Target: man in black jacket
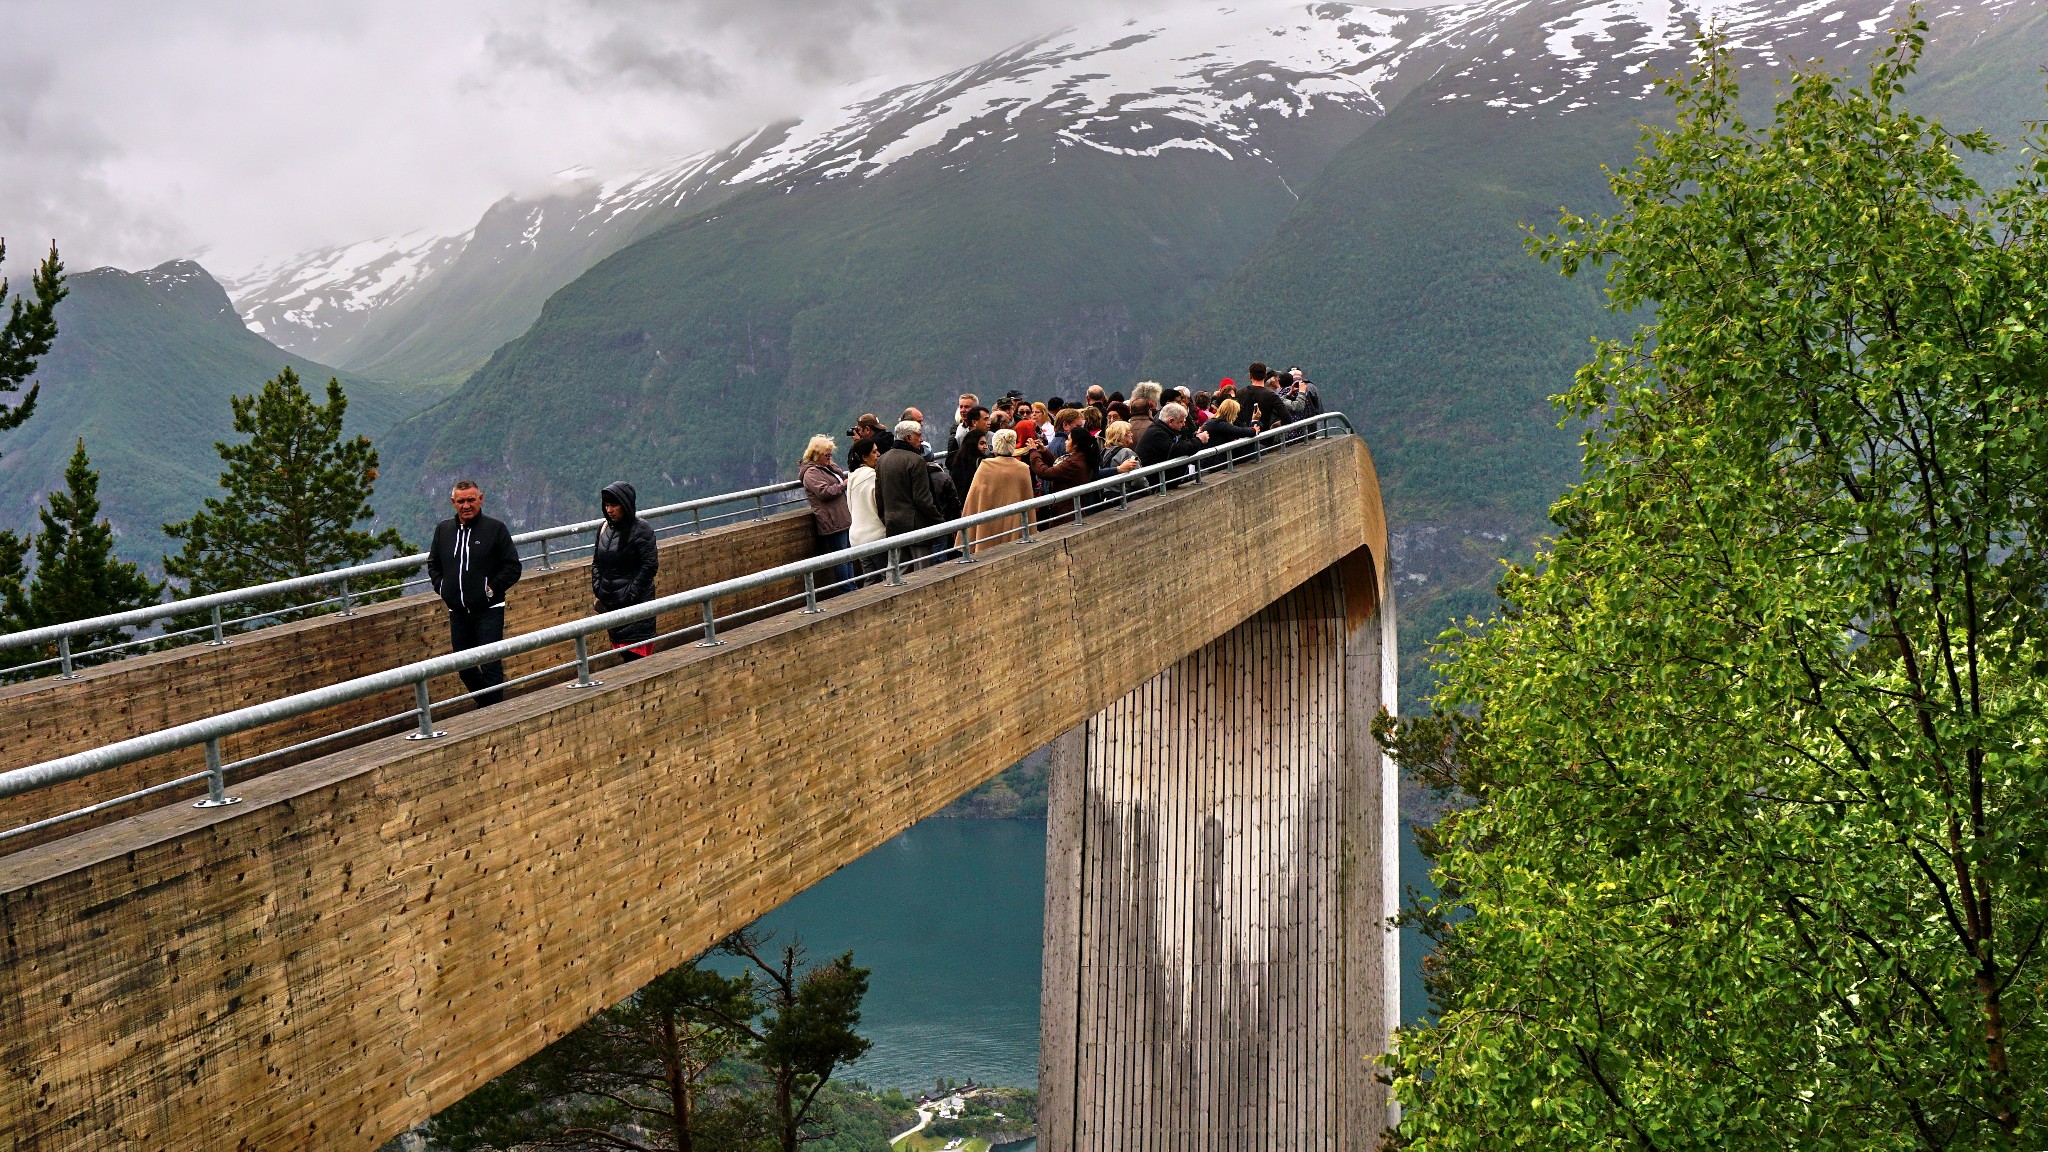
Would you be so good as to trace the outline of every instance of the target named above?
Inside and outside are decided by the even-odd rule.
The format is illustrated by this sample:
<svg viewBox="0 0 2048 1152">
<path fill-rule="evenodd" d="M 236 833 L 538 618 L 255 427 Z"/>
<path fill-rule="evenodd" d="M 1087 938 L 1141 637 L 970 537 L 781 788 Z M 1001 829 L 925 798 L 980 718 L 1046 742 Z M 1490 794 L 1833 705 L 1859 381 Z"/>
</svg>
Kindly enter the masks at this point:
<svg viewBox="0 0 2048 1152">
<path fill-rule="evenodd" d="M 1159 416 L 1144 430 L 1135 449 L 1140 466 L 1149 467 L 1179 457 L 1191 456 L 1207 445 L 1209 438 L 1206 432 L 1190 429 L 1188 411 L 1179 403 L 1170 403 L 1160 410 Z M 1176 477 L 1167 482 L 1171 485 L 1178 485 L 1186 477 Z"/>
<path fill-rule="evenodd" d="M 1279 383 L 1278 374 L 1271 372 L 1263 362 L 1255 362 L 1248 367 L 1252 383 L 1238 390 L 1236 394 L 1242 406 L 1237 423 L 1250 425 L 1256 416 L 1260 431 L 1270 430 L 1288 422 L 1290 413 L 1284 400 L 1273 386 Z"/>
<path fill-rule="evenodd" d="M 905 419 L 894 428 L 894 446 L 882 454 L 877 466 L 875 494 L 877 507 L 889 536 L 908 534 L 944 522 L 944 517 L 937 503 L 927 462 L 922 452 L 923 440 L 921 427 L 916 421 Z M 929 548 L 921 545 L 911 550 L 912 558 L 922 556 Z"/>
<path fill-rule="evenodd" d="M 451 650 L 459 652 L 503 639 L 504 596 L 523 571 L 510 532 L 503 523 L 482 513 L 483 493 L 473 481 L 457 481 L 450 495 L 456 515 L 437 524 L 427 562 L 429 579 L 449 610 Z M 505 680 L 501 660 L 462 670 L 459 675 L 480 708 L 502 702 L 503 692 L 495 688 Z"/>
</svg>

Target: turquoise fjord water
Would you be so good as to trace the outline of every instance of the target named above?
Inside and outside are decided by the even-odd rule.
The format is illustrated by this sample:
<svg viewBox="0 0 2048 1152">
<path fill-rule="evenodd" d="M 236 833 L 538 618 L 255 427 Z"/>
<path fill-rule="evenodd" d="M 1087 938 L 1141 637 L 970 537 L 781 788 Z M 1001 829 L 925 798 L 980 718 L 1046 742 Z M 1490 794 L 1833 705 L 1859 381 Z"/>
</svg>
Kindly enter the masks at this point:
<svg viewBox="0 0 2048 1152">
<path fill-rule="evenodd" d="M 851 949 L 857 963 L 873 970 L 861 1028 L 874 1044 L 851 1074 L 877 1088 L 929 1089 L 937 1078 L 1027 1086 L 1036 1084 L 1045 837 L 1044 822 L 934 819 L 918 824 L 774 911 L 761 922 L 781 940 L 799 937 L 815 962 Z M 1410 929 L 1403 936 L 1403 1016 L 1411 1021 L 1427 1010 L 1420 980 L 1421 937 Z M 1429 890 L 1427 868 L 1410 835 L 1404 838 L 1402 868 L 1405 884 Z"/>
<path fill-rule="evenodd" d="M 930 1089 L 937 1078 L 1027 1086 L 1036 1085 L 1046 825 L 1041 821 L 932 819 L 914 826 L 772 912 L 760 922 L 781 941 L 799 937 L 814 963 L 850 949 L 857 964 L 872 970 L 861 1030 L 874 1044 L 851 1074 L 877 1088 Z"/>
</svg>

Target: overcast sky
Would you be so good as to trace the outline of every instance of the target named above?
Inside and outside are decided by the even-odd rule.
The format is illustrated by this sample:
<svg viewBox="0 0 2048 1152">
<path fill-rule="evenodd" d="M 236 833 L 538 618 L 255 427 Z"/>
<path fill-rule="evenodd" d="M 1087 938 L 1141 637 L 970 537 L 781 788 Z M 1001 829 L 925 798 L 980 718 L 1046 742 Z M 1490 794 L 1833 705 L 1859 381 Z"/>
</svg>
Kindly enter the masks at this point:
<svg viewBox="0 0 2048 1152">
<path fill-rule="evenodd" d="M 1086 18 L 1162 8 L 1172 0 L 355 0 L 281 4 L 246 0 L 0 0 L 0 227 L 11 267 L 55 237 L 73 271 L 110 263 L 132 269 L 195 254 L 221 275 L 316 246 L 417 229 L 464 230 L 501 194 L 544 190 L 556 173 L 582 165 L 605 177 L 635 171 L 671 156 L 721 144 L 768 120 L 813 109 L 842 85 L 874 77 L 917 79 L 965 65 L 1005 46 Z"/>
</svg>

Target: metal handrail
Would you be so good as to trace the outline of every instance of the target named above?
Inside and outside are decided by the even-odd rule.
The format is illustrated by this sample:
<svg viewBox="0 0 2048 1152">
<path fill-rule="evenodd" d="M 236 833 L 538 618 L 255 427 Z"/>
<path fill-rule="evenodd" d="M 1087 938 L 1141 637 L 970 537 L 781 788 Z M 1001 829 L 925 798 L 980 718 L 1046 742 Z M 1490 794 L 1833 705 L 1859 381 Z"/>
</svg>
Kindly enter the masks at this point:
<svg viewBox="0 0 2048 1152">
<path fill-rule="evenodd" d="M 176 600 L 86 619 L 55 624 L 0 636 L 0 651 L 67 641 L 75 636 L 148 624 L 175 615 L 209 611 L 338 584 L 344 589 L 338 598 L 347 608 L 351 599 L 347 587 L 350 581 L 363 582 L 382 575 L 415 570 L 427 562 L 427 553 L 417 553 Z M 754 500 L 757 517 L 793 501 L 767 505 L 767 498 L 802 488 L 799 481 L 788 481 L 651 508 L 639 513 L 641 519 L 652 520 L 693 513 L 721 504 Z M 555 539 L 593 531 L 604 523 L 601 518 L 522 532 L 513 536 L 515 546 L 541 542 L 543 567 L 551 569 L 553 556 L 545 544 Z M 119 642 L 65 654 L 65 661 L 93 653 L 147 642 L 151 640 Z M 295 611 L 336 600 L 331 598 L 278 611 Z M 358 595 L 374 595 L 384 589 L 364 587 Z M 217 619 L 212 627 L 218 632 L 222 624 Z"/>
<path fill-rule="evenodd" d="M 0 798 L 18 795 L 196 745 L 206 746 L 209 798 L 196 803 L 204 807 L 238 802 L 226 794 L 218 741 L 239 733 L 403 688 L 414 689 L 420 730 L 410 738 L 427 739 L 443 735 L 434 729 L 428 684 L 434 678 L 564 643 L 577 643 L 577 685 L 591 686 L 584 637 L 694 606 L 702 609 L 703 647 L 723 646 L 717 638 L 713 605 L 717 600 L 803 578 L 809 603 L 818 572 L 867 558 L 887 555 L 891 584 L 899 583 L 904 550 L 942 541 L 975 526 L 1024 514 L 1023 540 L 1032 539 L 1030 512 L 1070 504 L 1079 523 L 1087 497 L 1113 492 L 1127 503 L 1133 484 L 1141 483 L 1141 493 L 1188 479 L 1199 485 L 1205 462 L 1215 461 L 1230 470 L 1247 448 L 1260 455 L 1268 442 L 1330 437 L 1335 426 L 1356 434 L 1346 415 L 1338 411 L 1283 425 L 1244 439 L 1058 492 L 956 519 L 926 529 L 790 563 L 454 653 L 434 657 L 0 773 Z M 963 549 L 959 563 L 977 563 L 970 550 Z"/>
</svg>

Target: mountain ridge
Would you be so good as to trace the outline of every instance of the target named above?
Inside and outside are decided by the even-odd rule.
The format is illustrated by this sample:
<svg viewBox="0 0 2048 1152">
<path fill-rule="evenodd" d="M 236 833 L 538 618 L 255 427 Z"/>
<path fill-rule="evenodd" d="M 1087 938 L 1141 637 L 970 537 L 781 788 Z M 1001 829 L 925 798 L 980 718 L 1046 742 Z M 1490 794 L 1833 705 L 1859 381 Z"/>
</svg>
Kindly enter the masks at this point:
<svg viewBox="0 0 2048 1152">
<path fill-rule="evenodd" d="M 59 486 L 75 441 L 81 438 L 100 476 L 103 513 L 116 530 L 116 550 L 122 557 L 155 566 L 168 546 L 160 525 L 187 517 L 216 487 L 222 465 L 212 446 L 233 436 L 228 396 L 251 394 L 286 367 L 296 370 L 309 388 L 320 388 L 331 376 L 342 379 L 349 396 L 348 428 L 375 436 L 434 396 L 360 378 L 278 349 L 247 328 L 221 285 L 195 261 L 175 260 L 136 273 L 105 267 L 67 276 L 68 296 L 57 306 L 58 337 L 35 375 L 41 389 L 37 412 L 26 424 L 0 438 L 0 527 L 21 528 L 34 523 L 34 510 L 47 492 Z"/>
<path fill-rule="evenodd" d="M 282 347 L 386 378 L 457 380 L 538 316 L 545 297 L 629 242 L 748 187 L 786 187 L 819 180 L 869 179 L 944 148 L 943 168 L 969 163 L 991 147 L 1015 142 L 1018 119 L 1059 117 L 1046 160 L 1057 163 L 1062 149 L 1089 148 L 1134 159 L 1190 150 L 1269 165 L 1287 187 L 1314 174 L 1270 153 L 1262 123 L 1335 111 L 1353 117 L 1352 131 L 1449 67 L 1467 83 L 1444 91 L 1439 99 L 1480 99 L 1511 114 L 1541 110 L 1605 84 L 1607 95 L 1641 99 L 1646 84 L 1628 58 L 1670 50 L 1688 26 L 1716 19 L 1766 63 L 1780 46 L 1840 47 L 1873 39 L 1895 6 L 1870 0 L 1807 0 L 1790 8 L 1773 0 L 1491 0 L 1403 10 L 1340 3 L 1190 5 L 1169 15 L 1103 20 L 1041 36 L 939 77 L 908 83 L 872 81 L 845 89 L 831 111 L 763 126 L 722 148 L 686 156 L 626 177 L 523 201 L 507 197 L 468 232 L 428 238 L 421 234 L 323 249 L 234 278 L 234 296 L 246 319 Z M 1547 73 L 1531 74 L 1502 32 L 1550 9 L 1556 13 L 1540 41 Z M 471 255 L 482 255 L 503 283 L 489 294 L 456 271 Z M 492 216 L 521 215 L 534 228 L 517 241 L 485 236 Z M 444 285 L 458 303 L 437 321 L 433 314 Z M 504 315 L 483 316 L 474 301 L 493 296 Z M 1618 51 L 1595 51 L 1627 35 L 1627 26 L 1640 32 Z M 2020 0 L 1991 0 L 1999 12 Z"/>
<path fill-rule="evenodd" d="M 1323 385 L 1327 405 L 1353 413 L 1381 461 L 1397 532 L 1396 573 L 1407 601 L 1405 699 L 1427 686 L 1426 643 L 1450 615 L 1486 611 L 1499 561 L 1532 546 L 1550 500 L 1575 474 L 1577 445 L 1548 404 L 1588 353 L 1588 339 L 1626 324 L 1605 312 L 1596 281 L 1564 282 L 1522 252 L 1522 227 L 1549 228 L 1561 205 L 1596 212 L 1608 202 L 1601 165 L 1628 163 L 1643 121 L 1664 113 L 1645 86 L 1682 67 L 1693 49 L 1667 0 L 1520 0 L 1461 6 L 1459 59 L 1434 59 L 1391 108 L 1353 106 L 1258 120 L 1254 164 L 1240 141 L 1158 151 L 1141 159 L 1069 141 L 1070 115 L 1097 116 L 1103 104 L 954 102 L 914 157 L 886 151 L 910 129 L 900 118 L 866 141 L 847 137 L 802 153 L 796 179 L 751 188 L 646 233 L 555 293 L 536 322 L 442 404 L 393 430 L 390 455 L 412 486 L 393 515 L 424 518 L 455 474 L 489 477 L 495 506 L 523 524 L 583 513 L 600 483 L 626 475 L 666 500 L 783 476 L 808 433 L 836 430 L 853 411 L 946 407 L 954 390 L 1076 394 L 1083 385 L 1154 377 L 1201 387 L 1256 360 L 1304 363 Z M 1882 0 L 1792 0 L 1714 6 L 1765 105 L 1786 60 L 1870 49 L 1899 8 Z M 2024 57 L 2008 33 L 2037 26 L 2040 4 L 1938 12 L 1930 65 L 1967 43 Z M 1267 174 L 1269 153 L 1299 166 L 1284 185 Z M 865 176 L 847 159 L 890 158 Z"/>
</svg>

